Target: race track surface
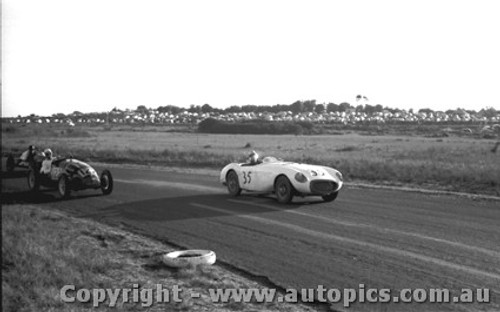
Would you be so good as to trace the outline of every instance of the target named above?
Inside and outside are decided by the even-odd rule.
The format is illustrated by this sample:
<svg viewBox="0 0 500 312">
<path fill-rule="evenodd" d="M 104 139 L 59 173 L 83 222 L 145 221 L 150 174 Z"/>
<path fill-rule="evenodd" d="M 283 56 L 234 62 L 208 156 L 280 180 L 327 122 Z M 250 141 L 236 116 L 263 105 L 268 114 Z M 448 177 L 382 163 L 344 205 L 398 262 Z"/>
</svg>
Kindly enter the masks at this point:
<svg viewBox="0 0 500 312">
<path fill-rule="evenodd" d="M 335 202 L 325 203 L 316 197 L 298 198 L 290 205 L 279 205 L 272 196 L 243 196 L 231 198 L 215 176 L 135 168 L 111 168 L 116 183 L 114 192 L 108 196 L 102 196 L 99 191 L 74 192 L 69 200 L 59 200 L 56 191 L 44 191 L 35 196 L 27 191 L 26 179 L 21 169 L 12 174 L 2 173 L 2 203 L 33 203 L 52 209 L 59 209 L 74 215 L 129 228 L 137 232 L 187 248 L 211 249 L 217 253 L 217 260 L 254 275 L 268 278 L 271 283 L 283 288 L 317 288 L 320 284 L 327 288 L 359 288 L 361 283 L 366 288 L 390 288 L 393 296 L 403 288 L 447 288 L 454 291 L 464 288 L 489 288 L 491 304 L 486 304 L 394 304 L 380 303 L 351 305 L 351 311 L 500 311 L 500 202 L 387 190 L 344 188 Z M 336 304 L 334 310 L 343 310 L 342 304 Z"/>
</svg>

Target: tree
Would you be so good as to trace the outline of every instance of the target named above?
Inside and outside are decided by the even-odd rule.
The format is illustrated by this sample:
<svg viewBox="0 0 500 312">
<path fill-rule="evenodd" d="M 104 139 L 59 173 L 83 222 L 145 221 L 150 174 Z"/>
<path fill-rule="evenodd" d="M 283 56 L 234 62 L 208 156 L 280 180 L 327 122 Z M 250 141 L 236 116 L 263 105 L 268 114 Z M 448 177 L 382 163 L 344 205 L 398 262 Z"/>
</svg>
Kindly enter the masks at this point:
<svg viewBox="0 0 500 312">
<path fill-rule="evenodd" d="M 297 101 L 292 104 L 291 103 L 290 109 L 292 112 L 296 114 L 301 113 L 304 111 L 304 103 L 300 101 Z"/>
<path fill-rule="evenodd" d="M 344 112 L 348 110 L 350 107 L 351 109 L 351 105 L 347 102 L 342 102 L 339 106 L 339 111 Z"/>
<path fill-rule="evenodd" d="M 497 116 L 498 112 L 492 107 L 487 107 L 483 109 L 479 112 L 479 113 L 483 115 L 484 117 L 491 118 Z"/>
<path fill-rule="evenodd" d="M 213 111 L 213 109 L 209 104 L 205 104 L 201 107 L 201 111 L 204 113 L 209 113 Z"/>
<path fill-rule="evenodd" d="M 234 113 L 241 112 L 241 107 L 239 106 L 234 105 L 232 106 L 231 106 L 225 109 L 224 112 Z"/>
<path fill-rule="evenodd" d="M 148 113 L 148 109 L 147 107 L 143 105 L 139 105 L 136 109 L 136 112 L 141 114 L 146 115 Z"/>
<path fill-rule="evenodd" d="M 335 112 L 339 111 L 339 105 L 338 105 L 334 103 L 328 103 L 327 106 L 327 112 Z"/>
<path fill-rule="evenodd" d="M 315 111 L 316 113 L 321 114 L 326 110 L 325 107 L 325 105 L 323 104 L 318 104 L 317 106 L 316 104 Z"/>
<path fill-rule="evenodd" d="M 315 108 L 316 104 L 316 100 L 308 100 L 303 102 L 304 110 L 304 111 L 309 112 L 313 112 Z"/>
</svg>

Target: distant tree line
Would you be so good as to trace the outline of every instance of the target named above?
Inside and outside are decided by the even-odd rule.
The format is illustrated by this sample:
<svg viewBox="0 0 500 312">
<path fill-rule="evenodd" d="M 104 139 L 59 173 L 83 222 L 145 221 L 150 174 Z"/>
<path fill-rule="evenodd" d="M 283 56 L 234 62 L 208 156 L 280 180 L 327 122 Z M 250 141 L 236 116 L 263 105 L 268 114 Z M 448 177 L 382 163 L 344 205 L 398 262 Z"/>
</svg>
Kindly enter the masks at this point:
<svg viewBox="0 0 500 312">
<path fill-rule="evenodd" d="M 365 113 L 369 115 L 386 110 L 392 113 L 400 112 L 403 110 L 395 108 L 384 107 L 380 104 L 373 105 L 367 104 L 361 104 L 354 106 L 347 102 L 343 102 L 339 104 L 333 103 L 324 103 L 317 104 L 315 100 L 307 100 L 303 101 L 296 101 L 291 104 L 277 104 L 272 106 L 262 105 L 248 105 L 238 106 L 234 105 L 223 109 L 215 108 L 208 104 L 200 105 L 191 105 L 187 111 L 191 113 L 217 113 L 221 114 L 232 113 L 262 113 L 266 112 L 271 113 L 276 113 L 284 111 L 290 111 L 295 114 L 311 112 L 315 112 L 320 114 L 326 112 L 345 112 L 349 110 L 354 110 L 357 112 Z M 167 112 L 174 115 L 186 109 L 171 105 L 157 107 L 157 111 L 164 113 Z M 457 109 L 444 111 L 448 114 L 464 114 L 462 113 L 475 114 L 479 112 L 473 110 L 466 110 L 458 108 Z M 498 111 L 491 107 L 480 110 L 485 116 L 490 117 L 498 115 Z M 429 108 L 418 109 L 418 113 L 433 113 L 436 111 Z M 135 111 L 140 111 L 144 109 L 142 105 Z M 413 108 L 409 111 L 414 114 Z"/>
<path fill-rule="evenodd" d="M 315 100 L 307 100 L 305 101 L 297 101 L 291 104 L 277 104 L 272 106 L 264 105 L 248 105 L 238 106 L 234 105 L 224 109 L 215 108 L 208 104 L 200 105 L 191 105 L 187 111 L 193 113 L 218 113 L 222 114 L 227 113 L 248 113 L 252 112 L 257 113 L 262 113 L 267 112 L 272 113 L 276 113 L 284 111 L 290 111 L 295 114 L 307 112 L 314 112 L 318 113 L 331 112 L 344 112 L 350 109 L 356 109 L 356 111 L 367 112 L 365 113 L 382 112 L 384 108 L 379 104 L 374 106 L 367 104 L 354 107 L 350 103 L 344 102 L 337 104 L 333 103 L 323 104 L 317 104 Z M 176 114 L 186 109 L 171 105 L 157 107 L 157 110 L 162 113 Z M 138 107 L 136 111 L 140 111 L 142 107 Z"/>
</svg>

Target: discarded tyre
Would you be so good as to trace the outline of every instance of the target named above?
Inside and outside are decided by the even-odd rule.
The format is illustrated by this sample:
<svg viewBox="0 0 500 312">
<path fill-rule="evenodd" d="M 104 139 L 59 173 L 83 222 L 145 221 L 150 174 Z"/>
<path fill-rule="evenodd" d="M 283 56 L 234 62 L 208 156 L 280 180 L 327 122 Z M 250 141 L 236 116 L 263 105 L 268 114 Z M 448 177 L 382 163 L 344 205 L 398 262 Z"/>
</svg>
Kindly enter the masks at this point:
<svg viewBox="0 0 500 312">
<path fill-rule="evenodd" d="M 167 266 L 174 267 L 181 267 L 203 265 L 213 265 L 216 261 L 216 256 L 214 252 L 209 250 L 185 250 L 183 251 L 174 251 L 163 255 L 163 261 Z"/>
</svg>

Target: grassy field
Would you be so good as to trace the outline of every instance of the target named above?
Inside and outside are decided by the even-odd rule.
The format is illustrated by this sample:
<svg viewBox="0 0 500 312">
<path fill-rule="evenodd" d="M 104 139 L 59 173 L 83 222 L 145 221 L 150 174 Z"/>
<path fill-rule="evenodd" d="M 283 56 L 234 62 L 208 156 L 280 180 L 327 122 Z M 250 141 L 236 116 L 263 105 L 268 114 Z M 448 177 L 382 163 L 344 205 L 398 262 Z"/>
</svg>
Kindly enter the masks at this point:
<svg viewBox="0 0 500 312">
<path fill-rule="evenodd" d="M 9 151 L 20 152 L 30 144 L 35 143 L 41 147 L 51 147 L 56 154 L 70 153 L 74 156 L 90 161 L 149 164 L 159 165 L 222 168 L 226 164 L 233 161 L 243 161 L 251 149 L 256 150 L 261 156 L 271 155 L 290 160 L 332 166 L 340 170 L 348 181 L 364 181 L 395 185 L 412 185 L 429 188 L 437 188 L 452 191 L 462 191 L 500 196 L 500 151 L 496 153 L 490 152 L 496 140 L 464 136 L 434 137 L 426 137 L 415 135 L 364 135 L 351 131 L 340 131 L 335 134 L 303 136 L 287 135 L 245 135 L 205 134 L 165 131 L 133 131 L 129 129 L 107 130 L 95 127 L 79 128 L 51 127 L 36 125 L 15 127 L 3 132 L 2 146 L 4 153 Z"/>
<path fill-rule="evenodd" d="M 263 286 L 228 271 L 219 266 L 191 267 L 183 269 L 173 269 L 162 264 L 161 255 L 172 250 L 171 246 L 95 222 L 70 217 L 60 212 L 45 210 L 39 207 L 23 205 L 3 205 L 2 210 L 2 311 L 73 311 L 80 312 L 93 310 L 104 311 L 240 311 L 313 311 L 307 306 L 276 303 L 246 303 L 230 302 L 225 304 L 211 302 L 207 288 L 263 288 Z M 182 302 L 158 303 L 153 301 L 152 305 L 145 301 L 146 307 L 140 303 L 125 303 L 119 299 L 115 308 L 110 308 L 108 299 L 96 310 L 91 301 L 87 303 L 66 303 L 61 300 L 60 289 L 67 284 L 75 285 L 76 289 L 111 288 L 133 288 L 135 283 L 142 289 L 152 289 L 156 291 L 156 285 L 161 284 L 164 289 L 171 289 L 176 285 L 182 290 L 181 295 Z M 190 292 L 200 293 L 202 297 L 193 299 Z"/>
</svg>

